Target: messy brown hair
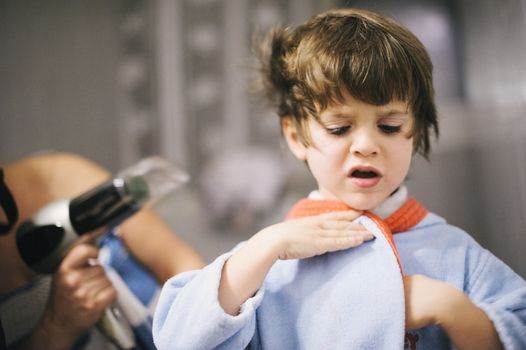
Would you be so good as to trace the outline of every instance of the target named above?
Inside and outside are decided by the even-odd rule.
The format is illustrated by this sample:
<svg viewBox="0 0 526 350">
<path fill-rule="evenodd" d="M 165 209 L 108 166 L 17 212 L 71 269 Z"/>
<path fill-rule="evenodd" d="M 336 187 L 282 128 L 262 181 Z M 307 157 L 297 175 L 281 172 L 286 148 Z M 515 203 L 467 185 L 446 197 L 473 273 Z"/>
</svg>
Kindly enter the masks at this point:
<svg viewBox="0 0 526 350">
<path fill-rule="evenodd" d="M 371 11 L 360 9 L 342 8 L 319 14 L 298 27 L 282 27 L 274 29 L 260 45 L 258 51 L 265 94 L 268 98 L 280 117 L 291 117 L 298 130 L 302 141 L 307 146 L 311 142 L 305 124 L 311 117 L 317 119 L 320 112 L 330 105 L 343 102 L 344 91 L 364 102 L 376 105 L 384 105 L 394 100 L 407 101 L 415 118 L 411 134 L 415 139 L 414 150 L 427 158 L 430 148 L 430 133 L 438 134 L 438 125 L 432 80 L 432 63 L 424 46 L 410 31 L 391 19 Z"/>
</svg>

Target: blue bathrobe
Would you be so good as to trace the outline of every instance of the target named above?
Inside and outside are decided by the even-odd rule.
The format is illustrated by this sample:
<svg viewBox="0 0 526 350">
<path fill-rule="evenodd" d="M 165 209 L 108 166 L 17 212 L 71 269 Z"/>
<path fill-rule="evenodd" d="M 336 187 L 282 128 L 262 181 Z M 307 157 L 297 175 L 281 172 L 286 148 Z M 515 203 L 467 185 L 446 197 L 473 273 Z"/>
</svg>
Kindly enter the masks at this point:
<svg viewBox="0 0 526 350">
<path fill-rule="evenodd" d="M 440 328 L 433 326 L 404 333 L 405 311 L 402 276 L 395 255 L 373 220 L 366 216 L 356 219 L 375 235 L 376 239 L 355 248 L 300 260 L 277 261 L 269 272 L 260 290 L 243 304 L 239 315 L 232 316 L 224 312 L 218 302 L 218 288 L 223 265 L 232 252 L 222 255 L 202 270 L 183 273 L 167 281 L 162 290 L 154 318 L 153 329 L 154 340 L 158 349 L 272 349 L 409 349 L 450 349 L 452 345 L 446 335 Z M 418 224 L 406 232 L 397 233 L 394 237 L 404 275 L 420 274 L 449 283 L 465 293 L 477 305 L 485 311 L 494 324 L 505 349 L 526 349 L 526 282 L 496 257 L 476 243 L 467 233 L 446 223 L 441 217 L 429 212 Z"/>
</svg>

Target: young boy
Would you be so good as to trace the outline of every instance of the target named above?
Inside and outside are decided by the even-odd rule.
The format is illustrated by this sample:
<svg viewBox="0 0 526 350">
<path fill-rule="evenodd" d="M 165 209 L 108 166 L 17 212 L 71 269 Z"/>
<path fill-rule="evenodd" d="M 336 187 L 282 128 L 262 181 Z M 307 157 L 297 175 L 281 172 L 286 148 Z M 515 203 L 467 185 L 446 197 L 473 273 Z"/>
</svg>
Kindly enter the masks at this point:
<svg viewBox="0 0 526 350">
<path fill-rule="evenodd" d="M 291 209 L 286 221 L 264 229 L 202 270 L 178 275 L 164 285 L 154 320 L 154 339 L 159 349 L 401 349 L 443 349 L 455 346 L 460 349 L 526 349 L 526 282 L 464 232 L 423 208 L 415 199 L 408 198 L 404 182 L 414 152 L 428 156 L 431 134 L 438 132 L 432 85 L 432 64 L 424 47 L 413 34 L 392 20 L 372 12 L 354 9 L 339 9 L 318 15 L 299 27 L 281 29 L 272 33 L 269 53 L 263 55 L 263 74 L 267 81 L 267 92 L 280 117 L 283 134 L 292 153 L 307 164 L 319 188 Z"/>
</svg>

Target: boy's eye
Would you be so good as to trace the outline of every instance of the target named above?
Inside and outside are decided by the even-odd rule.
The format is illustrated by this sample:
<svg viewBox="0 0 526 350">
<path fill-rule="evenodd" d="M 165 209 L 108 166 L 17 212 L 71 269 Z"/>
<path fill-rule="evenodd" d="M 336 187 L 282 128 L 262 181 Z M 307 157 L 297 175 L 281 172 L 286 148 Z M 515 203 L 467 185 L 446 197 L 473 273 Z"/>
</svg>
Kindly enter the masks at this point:
<svg viewBox="0 0 526 350">
<path fill-rule="evenodd" d="M 397 133 L 401 131 L 401 126 L 394 126 L 385 124 L 381 124 L 378 126 L 381 131 L 386 134 L 393 134 Z"/>
<path fill-rule="evenodd" d="M 340 136 L 345 134 L 350 128 L 350 126 L 342 126 L 344 127 L 339 127 L 327 128 L 326 130 L 332 135 Z"/>
</svg>

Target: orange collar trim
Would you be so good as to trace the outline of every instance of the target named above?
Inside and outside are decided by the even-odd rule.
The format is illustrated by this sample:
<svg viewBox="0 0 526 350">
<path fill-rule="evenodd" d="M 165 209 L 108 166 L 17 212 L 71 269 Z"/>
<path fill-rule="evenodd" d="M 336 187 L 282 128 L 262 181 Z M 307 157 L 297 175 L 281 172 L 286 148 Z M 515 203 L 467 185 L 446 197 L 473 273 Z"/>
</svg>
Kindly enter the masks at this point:
<svg viewBox="0 0 526 350">
<path fill-rule="evenodd" d="M 407 231 L 418 224 L 427 214 L 428 210 L 424 207 L 414 198 L 409 198 L 401 207 L 384 220 L 371 213 L 365 214 L 368 216 L 384 222 L 393 234 Z M 291 208 L 286 217 L 286 220 L 316 215 L 330 212 L 351 210 L 353 209 L 341 201 L 333 200 L 315 200 L 306 198 L 300 200 Z"/>
<path fill-rule="evenodd" d="M 409 198 L 400 208 L 384 220 L 369 211 L 364 214 L 375 222 L 387 240 L 394 254 L 395 254 L 400 271 L 402 272 L 402 268 L 398 253 L 393 238 L 393 234 L 407 231 L 421 222 L 429 211 L 424 207 L 414 198 Z M 330 212 L 351 210 L 353 209 L 341 201 L 333 200 L 322 200 L 302 199 L 293 206 L 285 218 L 287 220 L 316 215 Z"/>
</svg>

